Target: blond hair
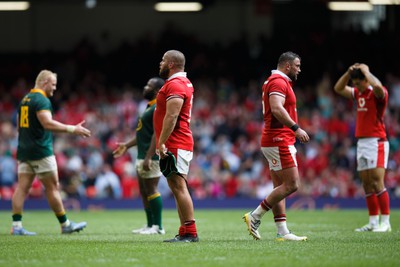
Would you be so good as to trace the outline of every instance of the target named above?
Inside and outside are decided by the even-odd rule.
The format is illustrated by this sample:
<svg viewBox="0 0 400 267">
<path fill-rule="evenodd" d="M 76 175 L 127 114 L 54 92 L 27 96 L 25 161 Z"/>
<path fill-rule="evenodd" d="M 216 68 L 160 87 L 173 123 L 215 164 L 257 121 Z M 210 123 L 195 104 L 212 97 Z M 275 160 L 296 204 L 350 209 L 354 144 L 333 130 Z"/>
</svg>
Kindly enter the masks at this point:
<svg viewBox="0 0 400 267">
<path fill-rule="evenodd" d="M 42 70 L 38 75 L 36 79 L 35 86 L 35 88 L 41 88 L 44 83 L 48 81 L 51 76 L 55 77 L 56 79 L 57 75 L 57 74 L 51 71 L 47 70 Z"/>
</svg>

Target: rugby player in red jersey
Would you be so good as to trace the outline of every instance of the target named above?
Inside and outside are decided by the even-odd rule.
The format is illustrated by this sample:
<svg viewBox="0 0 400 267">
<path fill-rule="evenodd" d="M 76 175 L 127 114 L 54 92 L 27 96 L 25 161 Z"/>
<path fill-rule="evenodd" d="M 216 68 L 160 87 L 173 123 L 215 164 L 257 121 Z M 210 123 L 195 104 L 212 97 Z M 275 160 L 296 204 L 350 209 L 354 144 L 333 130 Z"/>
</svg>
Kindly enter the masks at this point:
<svg viewBox="0 0 400 267">
<path fill-rule="evenodd" d="M 195 223 L 193 202 L 188 189 L 187 182 L 187 178 L 190 162 L 193 157 L 193 149 L 194 145 L 192 133 L 190 129 L 190 123 L 194 89 L 191 81 L 187 78 L 187 74 L 184 70 L 185 66 L 185 57 L 182 52 L 175 50 L 169 50 L 164 54 L 160 63 L 160 69 L 159 73 L 160 77 L 166 79 L 165 85 L 161 88 L 157 96 L 156 109 L 154 115 L 154 127 L 156 135 L 157 152 L 160 156 L 160 166 L 163 173 L 174 196 L 180 221 L 180 225 L 178 233 L 175 237 L 163 242 L 198 242 L 199 240 Z"/>
<path fill-rule="evenodd" d="M 389 219 L 390 213 L 390 202 L 389 195 L 385 187 L 384 182 L 385 171 L 388 162 L 389 148 L 384 121 L 384 116 L 388 101 L 388 91 L 377 78 L 370 72 L 369 67 L 365 64 L 355 63 L 341 76 L 334 86 L 334 90 L 339 94 L 347 98 L 355 100 L 357 106 L 356 119 L 356 130 L 355 137 L 358 139 L 357 144 L 357 170 L 361 179 L 366 199 L 367 206 L 369 213 L 369 223 L 354 231 L 361 232 L 370 231 L 377 232 L 391 232 L 391 227 Z M 351 81 L 352 86 L 347 85 Z M 379 222 L 379 212 L 381 217 Z"/>
<path fill-rule="evenodd" d="M 251 212 L 246 213 L 243 217 L 248 229 L 249 233 L 257 240 L 261 238 L 258 229 L 261 222 L 261 218 L 265 215 L 267 211 L 272 210 L 277 230 L 277 241 L 302 241 L 308 238 L 304 236 L 298 236 L 290 232 L 287 227 L 286 220 L 286 205 L 285 200 L 288 196 L 297 191 L 300 181 L 296 157 L 297 150 L 294 145 L 296 138 L 302 143 L 306 143 L 310 140 L 308 134 L 297 125 L 296 97 L 292 87 L 292 82 L 297 80 L 297 77 L 300 72 L 301 60 L 299 56 L 292 52 L 285 52 L 279 57 L 277 67 L 263 84 L 262 91 L 262 99 L 264 119 L 264 126 L 261 139 L 261 150 L 268 161 L 274 188 L 270 195 L 265 198 L 256 209 Z"/>
</svg>

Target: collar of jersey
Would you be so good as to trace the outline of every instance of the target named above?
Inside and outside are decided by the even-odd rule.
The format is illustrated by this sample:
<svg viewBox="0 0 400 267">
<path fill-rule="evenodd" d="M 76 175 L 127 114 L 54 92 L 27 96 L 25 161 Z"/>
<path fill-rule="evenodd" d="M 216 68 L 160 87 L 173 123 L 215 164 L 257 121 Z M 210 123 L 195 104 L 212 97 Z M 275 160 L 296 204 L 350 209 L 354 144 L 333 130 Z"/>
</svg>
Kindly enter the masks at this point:
<svg viewBox="0 0 400 267">
<path fill-rule="evenodd" d="M 167 79 L 168 80 L 170 80 L 177 77 L 187 77 L 187 73 L 185 72 L 178 72 L 174 74 Z"/>
<path fill-rule="evenodd" d="M 149 107 L 155 104 L 156 104 L 157 99 L 154 99 L 150 101 L 149 100 L 148 105 Z"/>
<path fill-rule="evenodd" d="M 292 81 L 286 74 L 279 70 L 272 70 L 271 73 L 274 74 L 278 74 L 282 76 L 287 80 L 290 82 L 292 82 Z"/>
<path fill-rule="evenodd" d="M 360 95 L 361 95 L 365 93 L 370 93 L 368 92 L 373 91 L 373 89 L 372 85 L 368 85 L 368 86 L 362 93 L 359 88 L 355 87 L 354 86 L 353 89 L 354 91 L 354 88 L 357 88 L 359 96 Z"/>
<path fill-rule="evenodd" d="M 46 94 L 42 89 L 38 88 L 35 88 L 31 89 L 30 93 L 39 93 L 46 97 L 47 99 L 47 95 Z"/>
</svg>

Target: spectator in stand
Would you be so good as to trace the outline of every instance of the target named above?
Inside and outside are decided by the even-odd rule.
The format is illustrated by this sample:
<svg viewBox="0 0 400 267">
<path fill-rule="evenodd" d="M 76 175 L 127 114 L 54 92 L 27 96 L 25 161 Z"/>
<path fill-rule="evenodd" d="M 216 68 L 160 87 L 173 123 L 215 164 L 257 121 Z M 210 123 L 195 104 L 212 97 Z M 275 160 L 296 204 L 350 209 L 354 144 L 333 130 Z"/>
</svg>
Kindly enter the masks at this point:
<svg viewBox="0 0 400 267">
<path fill-rule="evenodd" d="M 122 190 L 120 181 L 118 176 L 113 171 L 111 167 L 108 163 L 105 163 L 102 170 L 96 178 L 95 181 L 96 197 L 99 198 L 103 198 L 118 199 L 122 198 Z"/>
<path fill-rule="evenodd" d="M 6 146 L 4 141 L 4 143 L 0 141 L 0 199 L 11 199 L 12 194 L 13 190 L 13 186 L 16 181 L 16 169 L 17 163 L 11 154 L 10 150 Z"/>
</svg>

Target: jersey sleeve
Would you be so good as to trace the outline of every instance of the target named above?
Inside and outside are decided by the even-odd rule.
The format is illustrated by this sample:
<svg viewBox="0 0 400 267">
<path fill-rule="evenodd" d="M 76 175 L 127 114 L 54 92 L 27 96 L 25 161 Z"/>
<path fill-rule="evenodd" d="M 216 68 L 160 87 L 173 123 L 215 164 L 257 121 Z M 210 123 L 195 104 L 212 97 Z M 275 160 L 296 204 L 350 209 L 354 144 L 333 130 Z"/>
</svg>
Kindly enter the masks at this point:
<svg viewBox="0 0 400 267">
<path fill-rule="evenodd" d="M 275 79 L 271 81 L 270 84 L 269 88 L 268 93 L 269 96 L 274 95 L 278 95 L 283 97 L 286 98 L 287 92 L 287 84 L 282 80 L 284 79 Z"/>
<path fill-rule="evenodd" d="M 40 97 L 36 103 L 36 112 L 47 111 L 51 111 L 49 112 L 53 113 L 52 105 L 49 99 L 45 97 Z"/>
<path fill-rule="evenodd" d="M 388 102 L 388 96 L 389 98 L 388 93 L 388 92 L 387 88 L 383 86 L 384 94 L 385 94 L 383 98 L 378 98 L 376 99 L 380 102 Z"/>
<path fill-rule="evenodd" d="M 186 85 L 183 85 L 181 82 L 177 81 L 173 81 L 167 86 L 166 91 L 166 99 L 167 101 L 173 98 L 178 98 L 185 99 L 186 97 L 187 92 L 186 89 Z"/>
</svg>

